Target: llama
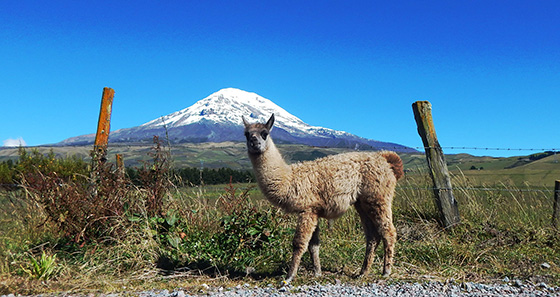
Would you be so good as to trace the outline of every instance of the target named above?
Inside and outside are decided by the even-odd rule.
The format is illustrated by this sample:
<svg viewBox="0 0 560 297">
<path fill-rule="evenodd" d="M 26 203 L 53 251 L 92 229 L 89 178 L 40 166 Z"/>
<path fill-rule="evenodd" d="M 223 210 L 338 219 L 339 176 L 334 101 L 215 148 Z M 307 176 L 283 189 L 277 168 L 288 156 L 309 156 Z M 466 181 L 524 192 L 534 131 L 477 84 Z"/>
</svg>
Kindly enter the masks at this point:
<svg viewBox="0 0 560 297">
<path fill-rule="evenodd" d="M 392 221 L 392 201 L 397 180 L 403 176 L 403 165 L 399 156 L 393 152 L 354 152 L 328 156 L 320 159 L 290 165 L 286 164 L 271 138 L 270 133 L 275 119 L 273 113 L 266 124 L 258 123 L 249 124 L 243 116 L 248 153 L 253 166 L 259 187 L 268 200 L 288 213 L 292 213 L 298 216 L 296 231 L 293 240 L 293 253 L 285 284 L 290 283 L 296 275 L 303 255 L 308 248 L 310 254 L 315 277 L 322 275 L 319 257 L 319 235 L 318 218 L 334 219 L 339 217 L 353 205 L 361 219 L 366 239 L 366 255 L 359 276 L 363 276 L 368 273 L 374 257 L 374 251 L 382 239 L 384 248 L 383 277 L 390 276 L 396 238 L 396 231 Z"/>
</svg>

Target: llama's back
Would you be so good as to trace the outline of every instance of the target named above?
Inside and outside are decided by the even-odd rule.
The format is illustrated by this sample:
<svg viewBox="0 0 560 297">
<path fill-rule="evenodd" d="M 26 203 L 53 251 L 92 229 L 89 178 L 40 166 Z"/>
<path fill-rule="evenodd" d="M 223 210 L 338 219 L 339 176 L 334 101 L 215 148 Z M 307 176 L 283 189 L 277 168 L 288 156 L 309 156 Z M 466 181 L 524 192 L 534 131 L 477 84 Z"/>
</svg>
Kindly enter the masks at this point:
<svg viewBox="0 0 560 297">
<path fill-rule="evenodd" d="M 379 152 L 352 152 L 333 155 L 328 156 L 311 161 L 308 161 L 291 165 L 295 169 L 301 171 L 306 174 L 306 173 L 315 168 L 320 168 L 321 171 L 328 172 L 334 170 L 339 170 L 362 171 L 366 168 L 375 172 L 386 171 L 388 167 L 397 180 L 404 176 L 403 165 L 401 158 L 395 152 L 389 151 L 383 151 Z"/>
<path fill-rule="evenodd" d="M 387 152 L 352 152 L 328 156 L 312 161 L 304 162 L 292 165 L 294 192 L 305 204 L 310 204 L 319 209 L 322 217 L 336 217 L 342 214 L 358 199 L 359 195 L 378 195 L 377 191 L 383 191 L 386 184 L 396 184 L 397 177 L 402 170 L 402 160 L 399 164 L 400 158 L 395 153 Z"/>
</svg>

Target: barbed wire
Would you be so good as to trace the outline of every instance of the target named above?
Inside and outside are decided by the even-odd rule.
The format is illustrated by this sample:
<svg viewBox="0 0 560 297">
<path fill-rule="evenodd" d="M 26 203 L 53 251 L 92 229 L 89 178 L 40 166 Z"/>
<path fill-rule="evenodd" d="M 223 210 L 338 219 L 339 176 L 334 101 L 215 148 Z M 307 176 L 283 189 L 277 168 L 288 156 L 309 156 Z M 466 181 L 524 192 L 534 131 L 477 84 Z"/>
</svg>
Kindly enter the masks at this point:
<svg viewBox="0 0 560 297">
<path fill-rule="evenodd" d="M 408 146 L 401 145 L 397 146 L 380 146 L 380 149 L 387 149 L 402 150 L 413 149 L 417 150 L 436 149 L 438 148 L 448 150 L 469 150 L 492 151 L 540 151 L 547 152 L 547 151 L 556 153 L 560 152 L 560 148 L 521 148 L 499 147 L 480 147 L 458 146 L 443 146 L 439 147 L 427 146 L 428 147 L 420 146 Z M 51 144 L 53 145 L 22 146 L 14 147 L 5 147 L 7 146 L 0 147 L 0 150 L 5 149 L 17 149 L 21 148 L 25 149 L 34 148 L 53 148 L 76 147 L 84 147 L 84 148 L 94 145 L 92 144 L 59 145 Z M 153 145 L 153 143 L 144 143 L 109 143 L 108 148 L 115 147 L 113 148 L 124 147 L 148 147 Z M 176 143 L 169 146 L 179 146 L 193 144 L 198 144 L 196 143 Z M 311 146 L 314 147 L 323 147 L 328 148 L 325 146 Z M 348 146 L 351 150 L 354 147 Z"/>
<path fill-rule="evenodd" d="M 403 186 L 397 186 L 396 189 L 417 190 L 425 190 L 432 191 L 436 190 L 445 191 L 453 190 L 458 191 L 456 190 L 469 191 L 481 191 L 496 192 L 500 191 L 505 192 L 536 192 L 551 193 L 560 192 L 560 190 L 553 190 L 545 188 L 522 189 L 516 188 L 501 188 L 479 187 L 457 187 L 447 188 L 425 187 Z"/>
<path fill-rule="evenodd" d="M 515 188 L 502 188 L 480 187 L 457 187 L 445 188 L 427 187 L 405 186 L 401 186 L 397 185 L 396 190 L 421 190 L 432 191 L 436 190 L 443 191 L 448 191 L 452 190 L 457 191 L 474 191 L 497 192 L 534 192 L 551 193 L 560 192 L 560 190 L 554 190 L 546 188 L 527 188 L 523 189 Z M 18 184 L 14 184 L 0 183 L 0 187 L 7 187 L 18 188 L 23 187 Z"/>
<path fill-rule="evenodd" d="M 560 148 L 499 148 L 493 147 L 495 148 L 485 147 L 469 147 L 453 146 L 450 146 L 446 147 L 441 147 L 442 149 L 461 150 L 484 150 L 489 151 L 487 150 L 506 151 L 547 151 L 556 152 L 560 151 Z M 414 147 L 412 148 L 419 149 L 428 149 L 437 148 L 435 147 Z"/>
</svg>

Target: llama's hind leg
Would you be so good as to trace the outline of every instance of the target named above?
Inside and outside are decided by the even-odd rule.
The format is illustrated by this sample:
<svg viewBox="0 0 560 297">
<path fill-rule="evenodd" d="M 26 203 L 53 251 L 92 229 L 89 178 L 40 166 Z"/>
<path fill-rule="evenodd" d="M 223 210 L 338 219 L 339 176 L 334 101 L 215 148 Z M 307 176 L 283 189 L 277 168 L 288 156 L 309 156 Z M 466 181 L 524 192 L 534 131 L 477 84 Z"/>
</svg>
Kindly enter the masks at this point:
<svg viewBox="0 0 560 297">
<path fill-rule="evenodd" d="M 380 241 L 380 237 L 377 231 L 377 229 L 373 224 L 369 216 L 362 206 L 361 206 L 359 201 L 354 204 L 354 205 L 360 217 L 363 226 L 366 239 L 366 251 L 364 261 L 360 272 L 358 276 L 360 277 L 364 276 L 368 273 L 374 258 L 374 252 L 378 245 Z"/>
<path fill-rule="evenodd" d="M 288 273 L 287 278 L 285 281 L 286 284 L 290 283 L 294 278 L 297 273 L 301 260 L 302 256 L 308 247 L 309 243 L 316 228 L 318 221 L 317 215 L 311 212 L 304 212 L 299 215 L 295 235 L 293 241 L 293 251 L 291 264 Z"/>
<path fill-rule="evenodd" d="M 321 267 L 319 255 L 320 242 L 319 235 L 320 229 L 319 231 L 319 226 L 318 223 L 312 235 L 311 240 L 310 240 L 308 249 L 310 254 L 314 270 L 314 275 L 317 277 L 321 276 Z"/>
<path fill-rule="evenodd" d="M 392 214 L 389 214 L 390 219 L 383 223 L 379 228 L 380 232 L 382 235 L 384 246 L 385 251 L 384 252 L 384 257 L 383 276 L 387 277 L 391 274 L 391 270 L 393 262 L 394 254 L 394 248 L 396 240 L 397 235 L 396 234 L 396 230 L 393 224 L 392 219 Z"/>
<path fill-rule="evenodd" d="M 396 230 L 393 224 L 392 217 L 391 203 L 372 203 L 368 204 L 362 205 L 367 214 L 372 222 L 376 232 L 383 241 L 384 247 L 383 277 L 386 277 L 390 275 L 393 262 L 394 252 L 394 247 L 396 240 Z"/>
</svg>

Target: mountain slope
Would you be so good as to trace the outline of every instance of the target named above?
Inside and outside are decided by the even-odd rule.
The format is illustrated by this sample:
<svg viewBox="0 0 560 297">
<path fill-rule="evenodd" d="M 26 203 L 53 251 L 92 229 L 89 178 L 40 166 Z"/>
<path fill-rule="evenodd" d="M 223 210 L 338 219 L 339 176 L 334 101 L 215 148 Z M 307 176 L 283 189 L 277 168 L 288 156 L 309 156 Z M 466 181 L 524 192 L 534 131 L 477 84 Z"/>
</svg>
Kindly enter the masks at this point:
<svg viewBox="0 0 560 297">
<path fill-rule="evenodd" d="M 265 122 L 273 112 L 276 119 L 272 135 L 277 143 L 296 143 L 314 146 L 333 147 L 341 147 L 359 149 L 387 149 L 405 152 L 415 152 L 415 150 L 398 144 L 365 139 L 349 133 L 326 128 L 309 125 L 269 100 L 257 94 L 233 88 L 225 88 L 199 101 L 187 108 L 153 120 L 136 127 L 117 130 L 110 133 L 110 142 L 150 142 L 154 135 L 167 138 L 171 143 L 179 143 L 190 142 L 194 143 L 209 142 L 244 141 L 242 116 L 246 117 L 249 122 Z M 93 143 L 94 134 L 70 138 L 60 143 L 62 145 L 72 145 Z"/>
</svg>

